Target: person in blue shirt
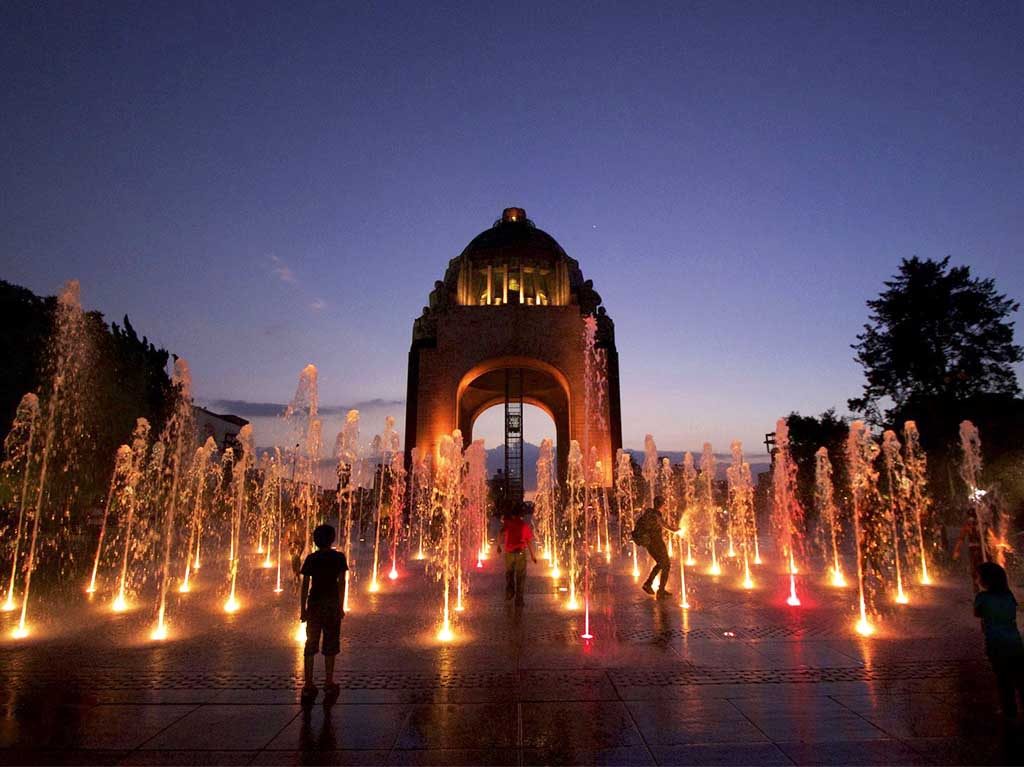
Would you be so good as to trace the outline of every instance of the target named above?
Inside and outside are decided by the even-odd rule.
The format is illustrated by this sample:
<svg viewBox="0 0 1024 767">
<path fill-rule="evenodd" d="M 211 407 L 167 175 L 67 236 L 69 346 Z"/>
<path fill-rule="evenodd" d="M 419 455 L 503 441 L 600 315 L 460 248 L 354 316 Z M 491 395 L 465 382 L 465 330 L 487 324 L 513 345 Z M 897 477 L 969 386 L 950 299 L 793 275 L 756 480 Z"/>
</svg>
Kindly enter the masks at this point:
<svg viewBox="0 0 1024 767">
<path fill-rule="evenodd" d="M 1004 716 L 1015 717 L 1017 713 L 1017 695 L 1024 697 L 1024 645 L 1016 621 L 1017 602 L 1009 587 L 1005 569 L 993 562 L 982 562 L 976 569 L 978 583 L 981 589 L 975 598 L 974 613 L 981 621 L 985 642 L 985 650 L 994 670 Z"/>
</svg>

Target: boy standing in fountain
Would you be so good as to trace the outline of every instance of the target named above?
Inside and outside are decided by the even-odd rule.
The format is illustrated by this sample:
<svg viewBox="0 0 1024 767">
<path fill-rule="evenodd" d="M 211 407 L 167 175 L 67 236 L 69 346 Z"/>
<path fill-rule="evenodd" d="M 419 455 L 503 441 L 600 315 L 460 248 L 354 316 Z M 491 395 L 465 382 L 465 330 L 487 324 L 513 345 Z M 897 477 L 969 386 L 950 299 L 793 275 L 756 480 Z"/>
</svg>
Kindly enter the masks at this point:
<svg viewBox="0 0 1024 767">
<path fill-rule="evenodd" d="M 340 627 L 343 616 L 341 598 L 345 572 L 349 569 L 344 553 L 331 548 L 336 536 L 335 530 L 331 525 L 323 524 L 315 528 L 312 537 L 317 550 L 306 557 L 301 569 L 302 580 L 300 610 L 300 621 L 306 623 L 306 641 L 304 651 L 304 686 L 302 692 L 302 703 L 310 703 L 316 698 L 317 688 L 312 681 L 315 655 L 321 650 L 325 658 L 325 701 L 338 694 L 340 688 L 334 681 L 334 669 L 336 656 L 340 651 Z"/>
<path fill-rule="evenodd" d="M 514 504 L 505 518 L 498 536 L 497 551 L 500 555 L 504 547 L 506 583 L 506 601 L 515 598 L 515 605 L 521 608 L 524 604 L 524 590 L 527 565 L 526 556 L 528 550 L 532 560 L 535 565 L 537 561 L 532 544 L 533 533 L 531 525 L 523 519 L 527 504 L 521 501 Z"/>
<path fill-rule="evenodd" d="M 644 592 L 654 595 L 653 580 L 660 575 L 657 593 L 658 598 L 665 598 L 671 594 L 666 590 L 671 563 L 666 544 L 662 534 L 663 529 L 675 533 L 676 531 L 665 523 L 661 515 L 661 509 L 664 504 L 664 497 L 656 496 L 653 500 L 653 507 L 646 509 L 636 522 L 633 533 L 633 540 L 646 549 L 655 562 L 642 588 Z"/>
</svg>

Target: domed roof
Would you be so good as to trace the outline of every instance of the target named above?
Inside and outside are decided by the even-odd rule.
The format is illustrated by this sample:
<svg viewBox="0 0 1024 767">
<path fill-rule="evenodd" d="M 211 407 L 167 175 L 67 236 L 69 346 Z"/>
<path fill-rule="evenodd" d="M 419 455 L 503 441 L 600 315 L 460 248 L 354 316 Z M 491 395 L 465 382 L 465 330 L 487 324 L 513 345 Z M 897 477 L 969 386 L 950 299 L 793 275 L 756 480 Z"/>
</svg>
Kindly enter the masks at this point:
<svg viewBox="0 0 1024 767">
<path fill-rule="evenodd" d="M 473 261 L 499 259 L 505 261 L 516 258 L 534 260 L 546 260 L 554 262 L 568 258 L 567 254 L 553 237 L 535 226 L 526 216 L 525 210 L 521 208 L 506 208 L 501 217 L 492 227 L 482 232 L 473 239 L 459 256 Z"/>
</svg>

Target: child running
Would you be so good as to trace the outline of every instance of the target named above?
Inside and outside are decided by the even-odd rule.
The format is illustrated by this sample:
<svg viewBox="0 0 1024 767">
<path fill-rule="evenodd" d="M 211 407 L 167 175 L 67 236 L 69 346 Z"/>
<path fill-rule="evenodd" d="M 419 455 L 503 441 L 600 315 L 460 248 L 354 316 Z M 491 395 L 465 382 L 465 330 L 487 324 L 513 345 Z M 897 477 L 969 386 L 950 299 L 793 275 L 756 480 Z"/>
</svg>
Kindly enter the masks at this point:
<svg viewBox="0 0 1024 767">
<path fill-rule="evenodd" d="M 1013 718 L 1017 713 L 1017 694 L 1024 696 L 1024 646 L 1016 621 L 1017 601 L 1009 588 L 1006 571 L 994 562 L 983 562 L 977 566 L 977 582 L 981 589 L 975 598 L 974 613 L 981 621 L 985 639 L 985 650 L 995 673 L 1004 717 Z"/>
<path fill-rule="evenodd" d="M 324 524 L 315 528 L 312 538 L 317 550 L 306 557 L 300 571 L 302 576 L 300 611 L 300 621 L 306 623 L 306 641 L 304 651 L 304 686 L 302 692 L 302 703 L 310 703 L 316 698 L 317 688 L 313 682 L 314 659 L 318 651 L 322 651 L 325 658 L 325 702 L 337 696 L 341 688 L 334 681 L 334 669 L 336 657 L 340 650 L 340 625 L 344 615 L 341 602 L 341 591 L 344 587 L 344 574 L 349 569 L 343 553 L 332 548 L 336 533 L 332 526 Z"/>
</svg>

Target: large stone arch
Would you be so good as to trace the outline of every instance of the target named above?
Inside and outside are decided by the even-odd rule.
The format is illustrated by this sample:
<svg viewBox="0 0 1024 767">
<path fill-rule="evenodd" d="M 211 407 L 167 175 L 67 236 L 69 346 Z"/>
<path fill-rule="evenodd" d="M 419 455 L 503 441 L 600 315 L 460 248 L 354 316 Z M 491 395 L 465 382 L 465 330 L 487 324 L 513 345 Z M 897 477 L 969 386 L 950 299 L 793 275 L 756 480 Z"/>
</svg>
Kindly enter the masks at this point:
<svg viewBox="0 0 1024 767">
<path fill-rule="evenodd" d="M 490 407 L 505 403 L 504 383 L 506 371 L 517 369 L 523 372 L 523 401 L 541 409 L 553 420 L 556 432 L 556 451 L 559 476 L 564 476 L 566 470 L 571 430 L 572 391 L 569 381 L 563 372 L 553 365 L 537 359 L 519 356 L 503 356 L 489 359 L 475 366 L 462 377 L 456 391 L 455 409 L 458 426 L 468 443 L 473 437 L 473 426 L 478 416 Z"/>
</svg>

